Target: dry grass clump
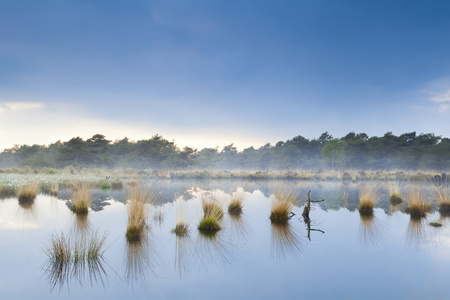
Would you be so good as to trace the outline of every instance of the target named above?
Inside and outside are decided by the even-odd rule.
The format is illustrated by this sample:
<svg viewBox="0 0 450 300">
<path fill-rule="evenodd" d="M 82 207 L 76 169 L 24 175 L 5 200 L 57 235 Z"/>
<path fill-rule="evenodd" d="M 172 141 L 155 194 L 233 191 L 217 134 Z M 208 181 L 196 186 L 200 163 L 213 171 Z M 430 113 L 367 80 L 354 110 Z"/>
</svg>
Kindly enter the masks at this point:
<svg viewBox="0 0 450 300">
<path fill-rule="evenodd" d="M 435 186 L 433 195 L 434 199 L 438 202 L 439 210 L 440 214 L 444 216 L 450 216 L 450 190 L 448 187 L 444 186 Z"/>
<path fill-rule="evenodd" d="M 378 189 L 375 184 L 369 183 L 365 183 L 367 184 L 362 184 L 359 189 L 359 196 L 360 202 L 359 207 L 359 211 L 361 215 L 371 215 L 373 214 L 373 210 L 375 206 L 379 201 L 381 199 L 381 195 Z"/>
<path fill-rule="evenodd" d="M 201 197 L 202 202 L 202 206 L 204 214 L 204 218 L 211 217 L 213 217 L 219 220 L 223 218 L 223 210 L 220 203 L 219 198 L 215 193 L 211 194 L 203 193 Z"/>
<path fill-rule="evenodd" d="M 127 226 L 126 237 L 128 241 L 140 241 L 144 234 L 147 227 L 147 221 L 149 214 L 149 203 L 153 202 L 155 196 L 146 189 L 141 186 L 137 182 L 137 184 L 130 186 L 130 199 L 128 202 L 128 222 Z"/>
<path fill-rule="evenodd" d="M 49 192 L 51 196 L 56 196 L 54 197 L 58 196 L 59 192 L 59 184 L 57 182 L 53 183 L 50 187 L 50 192 Z"/>
<path fill-rule="evenodd" d="M 220 203 L 218 195 L 213 193 L 214 194 L 202 193 L 202 206 L 204 214 L 203 218 L 200 222 L 198 228 L 202 234 L 214 234 L 223 228 L 219 225 L 219 222 L 223 217 L 224 213 Z"/>
<path fill-rule="evenodd" d="M 38 187 L 38 183 L 33 181 L 28 183 L 24 186 L 18 191 L 18 195 L 19 203 L 21 204 L 25 204 L 33 202 L 35 200 L 37 193 Z"/>
<path fill-rule="evenodd" d="M 290 186 L 285 186 L 279 187 L 275 189 L 274 194 L 272 198 L 270 219 L 272 223 L 284 223 L 288 221 L 292 216 L 294 207 L 298 200 L 298 196 Z"/>
<path fill-rule="evenodd" d="M 89 183 L 85 182 L 82 182 L 78 184 L 73 188 L 73 197 L 71 210 L 77 214 L 88 214 L 88 211 L 91 199 L 91 187 Z"/>
<path fill-rule="evenodd" d="M 431 206 L 426 200 L 426 195 L 423 189 L 419 187 L 413 187 L 408 190 L 407 195 L 408 207 L 405 211 L 410 214 L 412 219 L 420 219 L 426 217 L 427 212 L 431 211 Z"/>
<path fill-rule="evenodd" d="M 231 200 L 231 201 L 228 207 L 228 213 L 231 215 L 239 215 L 242 213 L 243 203 L 245 197 L 245 193 L 243 189 L 242 188 L 238 188 L 233 194 Z"/>
<path fill-rule="evenodd" d="M 123 187 L 123 182 L 120 180 L 115 180 L 111 182 L 111 189 L 116 190 L 121 190 Z"/>
<path fill-rule="evenodd" d="M 184 213 L 183 200 L 179 197 L 176 201 L 176 225 L 172 232 L 176 234 L 176 235 L 180 237 L 189 235 L 189 225 L 186 220 Z"/>
<path fill-rule="evenodd" d="M 400 191 L 400 184 L 398 181 L 395 181 L 388 183 L 389 199 L 391 204 L 393 205 L 397 205 L 402 203 L 403 201 L 403 196 Z"/>
</svg>

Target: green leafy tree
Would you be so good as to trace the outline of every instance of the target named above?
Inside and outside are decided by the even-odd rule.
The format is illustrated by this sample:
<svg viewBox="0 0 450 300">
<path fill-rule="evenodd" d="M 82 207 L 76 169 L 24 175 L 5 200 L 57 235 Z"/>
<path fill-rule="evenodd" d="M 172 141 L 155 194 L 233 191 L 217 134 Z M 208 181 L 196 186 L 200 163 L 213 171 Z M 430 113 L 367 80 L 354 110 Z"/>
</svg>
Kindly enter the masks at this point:
<svg viewBox="0 0 450 300">
<path fill-rule="evenodd" d="M 330 164 L 333 169 L 336 165 L 344 164 L 343 163 L 345 159 L 345 154 L 344 152 L 347 145 L 348 144 L 344 141 L 337 139 L 331 139 L 326 141 L 323 148 L 322 147 L 321 155 L 322 153 L 323 160 Z"/>
</svg>

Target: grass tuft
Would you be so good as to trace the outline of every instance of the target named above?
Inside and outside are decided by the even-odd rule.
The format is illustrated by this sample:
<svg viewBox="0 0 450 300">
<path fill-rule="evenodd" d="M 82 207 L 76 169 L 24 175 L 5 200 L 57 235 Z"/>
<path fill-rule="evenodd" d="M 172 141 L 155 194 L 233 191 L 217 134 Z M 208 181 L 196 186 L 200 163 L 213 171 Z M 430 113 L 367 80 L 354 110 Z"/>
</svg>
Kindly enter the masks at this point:
<svg viewBox="0 0 450 300">
<path fill-rule="evenodd" d="M 242 188 L 238 188 L 235 193 L 233 193 L 230 204 L 229 203 L 228 209 L 228 213 L 231 215 L 240 215 L 242 212 L 243 207 L 243 203 L 245 196 L 244 190 Z"/>
<path fill-rule="evenodd" d="M 380 200 L 381 196 L 379 191 L 375 185 L 371 183 L 367 183 L 362 185 L 361 184 L 359 191 L 359 197 L 360 201 L 359 206 L 359 211 L 361 215 L 367 215 L 365 216 L 371 215 L 373 214 L 373 210 L 376 204 Z"/>
<path fill-rule="evenodd" d="M 445 217 L 446 217 L 450 216 L 450 191 L 448 187 L 446 186 L 435 186 L 434 189 L 433 198 L 438 202 L 439 210 L 440 214 Z"/>
<path fill-rule="evenodd" d="M 298 196 L 291 188 L 287 186 L 282 186 L 284 187 L 279 187 L 275 189 L 274 194 L 272 198 L 270 219 L 272 223 L 285 223 L 291 218 L 292 212 L 298 200 Z"/>
<path fill-rule="evenodd" d="M 18 195 L 19 203 L 22 205 L 31 204 L 35 199 L 37 194 L 38 186 L 37 182 L 32 181 L 28 183 L 18 191 Z"/>
<path fill-rule="evenodd" d="M 224 214 L 218 198 L 216 194 L 211 194 L 203 193 L 201 198 L 202 202 L 202 206 L 204 214 L 204 219 L 210 217 L 214 218 L 218 220 L 222 219 Z"/>
<path fill-rule="evenodd" d="M 403 201 L 403 196 L 400 191 L 400 184 L 398 181 L 388 182 L 389 199 L 391 204 L 394 205 L 398 205 L 402 203 Z"/>
<path fill-rule="evenodd" d="M 175 228 L 172 231 L 172 233 L 174 233 L 178 236 L 187 236 L 189 234 L 188 225 L 189 224 L 183 223 L 177 223 Z"/>
<path fill-rule="evenodd" d="M 80 183 L 74 187 L 73 192 L 73 200 L 71 209 L 74 213 L 79 214 L 88 214 L 89 207 L 91 199 L 91 187 L 89 183 L 85 182 Z"/>
<path fill-rule="evenodd" d="M 144 235 L 145 231 L 147 227 L 147 221 L 149 214 L 149 208 L 148 204 L 154 200 L 154 194 L 149 193 L 149 191 L 145 189 L 137 183 L 130 187 L 130 198 L 128 204 L 128 222 L 127 226 L 126 237 L 129 242 L 140 241 Z"/>
<path fill-rule="evenodd" d="M 202 219 L 199 224 L 198 229 L 202 232 L 211 233 L 215 233 L 221 230 L 222 228 L 219 223 L 218 219 L 212 216 L 210 216 Z"/>
<path fill-rule="evenodd" d="M 408 207 L 405 211 L 410 214 L 412 219 L 420 219 L 426 217 L 427 212 L 431 211 L 431 205 L 426 202 L 426 195 L 423 189 L 419 187 L 413 187 L 408 190 L 407 195 Z"/>
</svg>

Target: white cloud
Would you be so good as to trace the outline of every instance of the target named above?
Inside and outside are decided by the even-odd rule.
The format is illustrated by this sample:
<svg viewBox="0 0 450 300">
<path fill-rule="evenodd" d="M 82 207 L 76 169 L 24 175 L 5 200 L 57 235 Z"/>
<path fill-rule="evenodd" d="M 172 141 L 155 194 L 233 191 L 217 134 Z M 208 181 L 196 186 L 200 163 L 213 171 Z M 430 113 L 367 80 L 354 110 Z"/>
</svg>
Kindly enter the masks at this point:
<svg viewBox="0 0 450 300">
<path fill-rule="evenodd" d="M 31 102 L 0 102 L 0 113 L 8 110 L 12 111 L 16 111 L 31 110 L 42 108 L 44 106 L 43 103 Z"/>
</svg>

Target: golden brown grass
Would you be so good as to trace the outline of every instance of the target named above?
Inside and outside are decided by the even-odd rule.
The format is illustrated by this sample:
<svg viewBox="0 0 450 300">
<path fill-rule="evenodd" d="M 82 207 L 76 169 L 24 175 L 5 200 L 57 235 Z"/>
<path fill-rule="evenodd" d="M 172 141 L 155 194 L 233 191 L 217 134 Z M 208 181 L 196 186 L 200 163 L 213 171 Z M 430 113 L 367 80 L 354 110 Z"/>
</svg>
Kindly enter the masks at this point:
<svg viewBox="0 0 450 300">
<path fill-rule="evenodd" d="M 189 225 L 186 220 L 184 213 L 184 205 L 183 201 L 181 197 L 178 197 L 176 201 L 176 224 L 175 228 L 171 231 L 174 233 L 178 236 L 185 236 L 189 235 Z"/>
<path fill-rule="evenodd" d="M 223 210 L 218 195 L 214 193 L 211 194 L 207 193 L 202 193 L 201 199 L 202 201 L 202 206 L 204 214 L 204 218 L 212 217 L 217 219 L 219 220 L 223 218 Z"/>
<path fill-rule="evenodd" d="M 427 202 L 426 195 L 425 191 L 419 186 L 415 186 L 408 189 L 407 194 L 408 207 L 405 211 L 410 214 L 412 219 L 420 219 L 426 217 L 427 212 L 431 211 L 431 205 Z"/>
<path fill-rule="evenodd" d="M 19 203 L 23 204 L 32 203 L 36 197 L 38 188 L 38 186 L 37 182 L 33 181 L 28 183 L 24 186 L 18 191 L 18 195 Z"/>
<path fill-rule="evenodd" d="M 293 210 L 295 205 L 298 201 L 298 196 L 291 187 L 285 185 L 276 188 L 272 197 L 271 210 L 270 219 L 272 223 L 285 223 L 291 218 Z"/>
<path fill-rule="evenodd" d="M 400 190 L 400 185 L 399 181 L 390 181 L 392 182 L 388 182 L 388 186 L 387 186 L 389 194 L 389 199 L 391 204 L 393 205 L 397 205 L 402 203 L 403 201 L 403 196 Z"/>
<path fill-rule="evenodd" d="M 231 215 L 239 215 L 242 213 L 243 203 L 243 202 L 245 198 L 245 193 L 243 189 L 242 188 L 238 188 L 232 195 L 231 200 L 228 207 L 228 213 Z"/>
<path fill-rule="evenodd" d="M 89 183 L 85 182 L 81 182 L 77 184 L 76 184 L 73 189 L 73 194 L 72 205 L 71 210 L 77 214 L 88 214 L 89 207 L 91 199 L 91 187 Z"/>
<path fill-rule="evenodd" d="M 443 216 L 450 216 L 450 190 L 448 187 L 444 186 L 436 186 L 434 187 L 433 198 L 438 202 L 439 210 L 440 214 Z"/>
<path fill-rule="evenodd" d="M 359 186 L 359 197 L 360 201 L 359 206 L 359 211 L 361 215 L 371 215 L 373 214 L 373 210 L 375 206 L 379 201 L 381 199 L 381 195 L 376 185 L 372 183 L 365 183 Z"/>
<path fill-rule="evenodd" d="M 128 222 L 127 226 L 126 237 L 128 241 L 137 241 L 141 240 L 144 235 L 145 231 L 147 227 L 147 221 L 149 214 L 149 204 L 155 199 L 155 195 L 147 190 L 137 183 L 130 187 L 130 198 L 128 202 Z"/>
</svg>

